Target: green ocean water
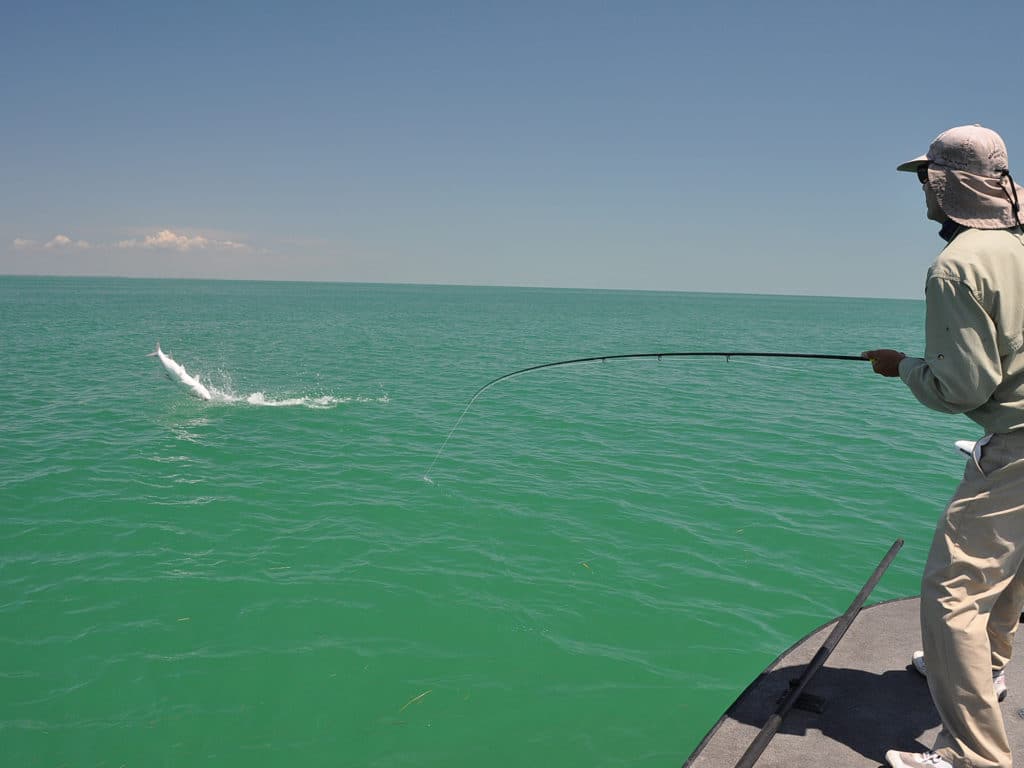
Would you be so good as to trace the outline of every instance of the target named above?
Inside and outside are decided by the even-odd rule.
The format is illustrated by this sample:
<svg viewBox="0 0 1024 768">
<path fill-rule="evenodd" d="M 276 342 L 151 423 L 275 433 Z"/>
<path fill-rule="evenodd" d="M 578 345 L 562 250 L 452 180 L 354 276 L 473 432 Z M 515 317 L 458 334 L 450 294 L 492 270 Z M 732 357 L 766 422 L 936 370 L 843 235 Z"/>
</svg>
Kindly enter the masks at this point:
<svg viewBox="0 0 1024 768">
<path fill-rule="evenodd" d="M 709 294 L 367 285 L 0 277 L 0 763 L 12 766 L 678 766 L 748 682 L 790 644 L 843 611 L 895 538 L 908 541 L 871 601 L 914 594 L 933 523 L 963 470 L 951 442 L 979 435 L 968 420 L 927 412 L 898 381 L 873 376 L 865 362 L 679 359 L 608 362 L 543 370 L 499 383 L 475 402 L 439 457 L 437 451 L 475 391 L 486 381 L 525 366 L 590 355 L 696 350 L 856 353 L 879 345 L 921 351 L 924 302 Z M 157 342 L 215 393 L 206 403 L 166 378 L 152 352 Z"/>
</svg>

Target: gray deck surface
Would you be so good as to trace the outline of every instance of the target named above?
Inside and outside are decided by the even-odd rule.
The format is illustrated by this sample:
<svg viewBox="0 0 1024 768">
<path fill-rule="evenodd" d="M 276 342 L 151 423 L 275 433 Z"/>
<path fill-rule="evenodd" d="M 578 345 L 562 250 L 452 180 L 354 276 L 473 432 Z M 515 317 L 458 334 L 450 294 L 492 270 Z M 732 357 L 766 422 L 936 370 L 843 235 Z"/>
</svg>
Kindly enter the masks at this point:
<svg viewBox="0 0 1024 768">
<path fill-rule="evenodd" d="M 822 714 L 792 708 L 755 768 L 789 768 L 802 765 L 854 768 L 882 766 L 886 750 L 923 751 L 931 746 L 940 724 L 924 678 L 911 668 L 911 653 L 921 647 L 918 617 L 919 600 L 914 597 L 864 608 L 822 668 L 812 678 L 804 692 L 825 700 Z M 684 768 L 730 768 L 736 764 L 789 689 L 790 680 L 797 680 L 834 627 L 834 622 L 823 627 L 785 653 L 740 696 L 687 761 Z M 1019 714 L 1024 708 L 1024 674 L 1015 677 L 1013 663 L 1008 670 L 1009 692 L 1001 707 L 1014 755 L 1024 755 L 1024 718 Z M 1019 632 L 1014 643 L 1022 642 Z"/>
</svg>

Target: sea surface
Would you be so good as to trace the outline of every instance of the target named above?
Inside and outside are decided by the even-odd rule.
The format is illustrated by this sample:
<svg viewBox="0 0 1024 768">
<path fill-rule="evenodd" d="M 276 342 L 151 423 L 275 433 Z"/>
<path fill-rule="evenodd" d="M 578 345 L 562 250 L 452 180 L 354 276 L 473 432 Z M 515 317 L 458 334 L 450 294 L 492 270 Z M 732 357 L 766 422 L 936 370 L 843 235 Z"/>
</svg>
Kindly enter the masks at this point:
<svg viewBox="0 0 1024 768">
<path fill-rule="evenodd" d="M 517 369 L 572 357 L 676 351 L 758 351 L 851 354 L 882 345 L 921 353 L 924 302 L 687 293 L 337 284 L 0 277 L 0 763 L 5 766 L 289 766 L 679 766 L 742 689 L 788 646 L 843 612 L 896 538 L 907 543 L 869 602 L 914 594 L 934 522 L 963 471 L 952 441 L 979 437 L 969 420 L 924 410 L 898 380 L 879 378 L 861 361 L 693 358 L 611 361 L 546 369 L 498 382 L 464 410 L 482 384 Z M 156 342 L 214 393 L 202 401 L 166 376 L 153 352 Z"/>
</svg>

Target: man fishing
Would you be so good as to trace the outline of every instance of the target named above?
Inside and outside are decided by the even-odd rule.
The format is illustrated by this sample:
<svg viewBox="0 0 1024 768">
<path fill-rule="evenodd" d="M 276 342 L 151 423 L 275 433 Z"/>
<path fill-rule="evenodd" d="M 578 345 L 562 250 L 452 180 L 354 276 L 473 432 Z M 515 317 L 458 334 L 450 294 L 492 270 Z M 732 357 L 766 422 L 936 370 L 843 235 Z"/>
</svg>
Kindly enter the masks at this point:
<svg viewBox="0 0 1024 768">
<path fill-rule="evenodd" d="M 1011 754 L 994 684 L 1010 659 L 1013 637 L 1024 602 L 1024 243 L 1020 207 L 1024 192 L 1010 177 L 1006 146 L 997 132 L 974 125 L 953 128 L 937 136 L 925 155 L 899 165 L 897 170 L 915 172 L 923 186 L 928 218 L 941 224 L 940 236 L 948 243 L 926 274 L 925 357 L 916 358 L 888 348 L 864 352 L 878 375 L 901 378 L 923 405 L 946 413 L 963 413 L 983 427 L 986 434 L 976 444 L 961 481 L 938 524 L 924 570 L 921 589 L 921 628 L 928 683 L 943 726 L 930 753 L 887 751 L 886 760 L 894 768 L 1011 768 Z"/>
</svg>

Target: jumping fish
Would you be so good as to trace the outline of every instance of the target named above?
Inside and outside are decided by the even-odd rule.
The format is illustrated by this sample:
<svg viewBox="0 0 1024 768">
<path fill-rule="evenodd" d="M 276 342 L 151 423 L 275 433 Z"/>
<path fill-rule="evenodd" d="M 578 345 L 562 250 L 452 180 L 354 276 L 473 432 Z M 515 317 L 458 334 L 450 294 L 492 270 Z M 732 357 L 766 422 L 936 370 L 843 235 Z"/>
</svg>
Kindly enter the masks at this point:
<svg viewBox="0 0 1024 768">
<path fill-rule="evenodd" d="M 159 342 L 157 342 L 156 350 L 146 356 L 156 356 L 171 379 L 187 387 L 192 394 L 204 400 L 211 400 L 212 396 L 210 392 L 199 380 L 188 373 L 184 367 L 162 351 Z"/>
</svg>

